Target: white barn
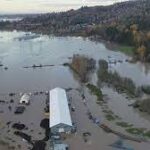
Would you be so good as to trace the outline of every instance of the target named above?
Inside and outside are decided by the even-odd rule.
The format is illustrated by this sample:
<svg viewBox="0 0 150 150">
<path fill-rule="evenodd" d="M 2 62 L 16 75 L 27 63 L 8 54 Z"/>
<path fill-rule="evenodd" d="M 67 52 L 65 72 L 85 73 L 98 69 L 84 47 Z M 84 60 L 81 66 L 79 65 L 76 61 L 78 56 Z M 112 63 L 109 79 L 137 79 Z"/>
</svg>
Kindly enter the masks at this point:
<svg viewBox="0 0 150 150">
<path fill-rule="evenodd" d="M 20 100 L 20 103 L 23 104 L 29 104 L 30 102 L 30 96 L 29 95 L 25 93 L 25 95 L 24 93 Z"/>
<path fill-rule="evenodd" d="M 60 88 L 56 88 L 52 90 L 49 93 L 49 97 L 50 103 L 49 101 L 50 112 L 49 119 L 50 121 L 49 126 L 51 130 L 52 133 L 59 133 L 66 132 L 70 132 L 72 128 L 72 122 L 69 108 L 68 103 L 66 92 L 64 89 Z"/>
</svg>

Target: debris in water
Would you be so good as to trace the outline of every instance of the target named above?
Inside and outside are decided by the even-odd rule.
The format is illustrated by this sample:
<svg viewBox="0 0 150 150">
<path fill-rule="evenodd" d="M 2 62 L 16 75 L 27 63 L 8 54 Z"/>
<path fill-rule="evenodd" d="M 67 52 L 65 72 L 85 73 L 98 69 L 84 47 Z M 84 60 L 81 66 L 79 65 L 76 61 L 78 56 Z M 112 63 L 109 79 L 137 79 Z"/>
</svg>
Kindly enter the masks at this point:
<svg viewBox="0 0 150 150">
<path fill-rule="evenodd" d="M 26 128 L 27 127 L 23 124 L 18 123 L 14 123 L 12 126 L 12 128 L 19 130 L 22 130 Z"/>
<path fill-rule="evenodd" d="M 49 135 L 50 131 L 49 126 L 49 119 L 45 118 L 46 119 L 41 120 L 40 126 L 45 129 L 45 138 L 42 140 L 47 141 L 49 140 Z"/>
<path fill-rule="evenodd" d="M 27 141 L 32 144 L 31 137 L 32 136 L 30 136 L 25 133 L 19 131 L 15 131 L 14 134 L 18 136 L 19 136 Z"/>
<path fill-rule="evenodd" d="M 20 106 L 16 107 L 16 108 L 14 113 L 17 114 L 21 114 L 25 111 L 25 107 L 23 106 Z"/>
<path fill-rule="evenodd" d="M 0 100 L 0 103 L 5 103 L 5 101 L 4 100 Z"/>
<path fill-rule="evenodd" d="M 8 67 L 4 67 L 5 70 L 8 70 Z"/>
<path fill-rule="evenodd" d="M 10 106 L 8 106 L 9 111 L 13 110 L 12 109 L 12 107 Z"/>
<path fill-rule="evenodd" d="M 15 96 L 15 93 L 9 93 L 9 96 Z"/>
<path fill-rule="evenodd" d="M 32 150 L 45 150 L 46 144 L 44 141 L 36 141 L 33 146 Z"/>
<path fill-rule="evenodd" d="M 10 103 L 14 103 L 14 100 L 12 99 L 11 98 Z"/>
<path fill-rule="evenodd" d="M 109 146 L 120 149 L 121 150 L 134 150 L 134 149 L 130 147 L 125 145 L 123 139 L 120 139 L 118 140 Z"/>
</svg>

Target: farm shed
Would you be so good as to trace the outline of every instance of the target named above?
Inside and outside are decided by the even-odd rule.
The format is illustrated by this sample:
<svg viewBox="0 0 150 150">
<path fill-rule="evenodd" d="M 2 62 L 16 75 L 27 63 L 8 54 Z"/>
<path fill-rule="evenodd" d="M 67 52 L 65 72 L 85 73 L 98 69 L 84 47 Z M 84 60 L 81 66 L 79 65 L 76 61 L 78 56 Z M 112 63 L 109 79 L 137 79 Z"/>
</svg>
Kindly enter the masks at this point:
<svg viewBox="0 0 150 150">
<path fill-rule="evenodd" d="M 66 92 L 64 89 L 60 88 L 54 88 L 56 89 L 52 89 L 49 93 L 49 100 L 50 113 L 49 117 L 50 121 L 49 127 L 50 127 L 52 133 L 56 133 L 71 132 L 72 128 L 72 122 L 69 108 L 68 103 Z"/>
</svg>

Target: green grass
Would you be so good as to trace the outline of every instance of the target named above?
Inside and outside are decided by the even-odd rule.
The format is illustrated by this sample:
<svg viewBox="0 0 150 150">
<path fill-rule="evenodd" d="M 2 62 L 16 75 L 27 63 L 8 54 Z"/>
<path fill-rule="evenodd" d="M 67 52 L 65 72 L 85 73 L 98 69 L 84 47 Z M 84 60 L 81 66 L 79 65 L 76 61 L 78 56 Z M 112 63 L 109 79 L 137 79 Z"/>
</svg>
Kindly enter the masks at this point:
<svg viewBox="0 0 150 150">
<path fill-rule="evenodd" d="M 143 86 L 141 87 L 143 92 L 146 94 L 150 95 L 150 86 L 148 85 Z"/>
<path fill-rule="evenodd" d="M 119 51 L 123 52 L 129 55 L 133 55 L 134 51 L 134 47 L 130 46 L 119 46 Z"/>
<path fill-rule="evenodd" d="M 140 128 L 130 128 L 126 129 L 127 132 L 134 135 L 144 135 L 144 130 L 146 129 Z"/>
<path fill-rule="evenodd" d="M 107 114 L 113 114 L 113 112 L 112 111 L 107 109 L 103 109 L 103 112 Z"/>
<path fill-rule="evenodd" d="M 0 145 L 4 146 L 8 146 L 9 144 L 9 143 L 3 140 L 0 140 Z"/>
<path fill-rule="evenodd" d="M 150 130 L 146 132 L 145 131 L 144 136 L 145 136 L 149 138 L 150 138 Z"/>
<path fill-rule="evenodd" d="M 93 95 L 97 96 L 97 103 L 100 104 L 100 101 L 103 101 L 103 97 L 101 89 L 100 89 L 94 85 L 90 84 L 87 84 L 87 87 Z"/>
<path fill-rule="evenodd" d="M 116 122 L 116 126 L 117 125 L 124 128 L 131 127 L 134 125 L 124 122 Z"/>
<path fill-rule="evenodd" d="M 108 121 L 114 121 L 116 118 L 111 114 L 106 114 L 105 116 Z"/>
</svg>

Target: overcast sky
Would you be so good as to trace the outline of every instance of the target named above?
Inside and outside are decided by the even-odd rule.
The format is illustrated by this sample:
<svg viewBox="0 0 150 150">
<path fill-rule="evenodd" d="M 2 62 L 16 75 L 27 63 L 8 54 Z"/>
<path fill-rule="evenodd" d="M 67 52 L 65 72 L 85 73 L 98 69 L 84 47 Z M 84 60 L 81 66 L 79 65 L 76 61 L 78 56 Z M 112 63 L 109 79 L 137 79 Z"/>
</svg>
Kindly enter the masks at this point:
<svg viewBox="0 0 150 150">
<path fill-rule="evenodd" d="M 36 13 L 58 11 L 62 11 L 70 9 L 74 9 L 78 8 L 82 6 L 86 6 L 103 5 L 107 5 L 112 4 L 116 2 L 127 1 L 125 0 L 0 0 L 0 13 Z"/>
</svg>

